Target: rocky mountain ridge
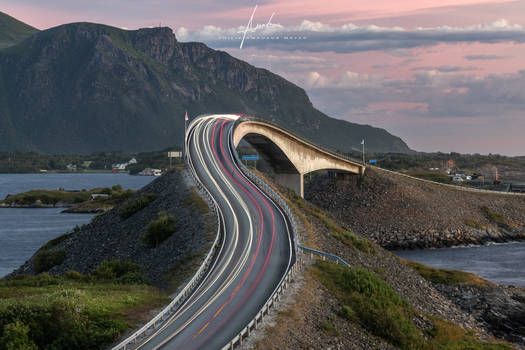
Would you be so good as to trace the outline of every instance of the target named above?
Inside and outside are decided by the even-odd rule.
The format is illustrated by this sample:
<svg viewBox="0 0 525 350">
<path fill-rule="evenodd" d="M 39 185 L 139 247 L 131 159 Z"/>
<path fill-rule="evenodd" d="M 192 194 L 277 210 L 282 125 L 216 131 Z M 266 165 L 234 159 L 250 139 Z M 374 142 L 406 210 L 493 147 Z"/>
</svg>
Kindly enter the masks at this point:
<svg viewBox="0 0 525 350">
<path fill-rule="evenodd" d="M 86 153 L 107 150 L 148 151 L 182 144 L 185 111 L 189 111 L 191 117 L 206 113 L 242 113 L 259 115 L 279 122 L 316 142 L 332 148 L 348 151 L 366 137 L 369 149 L 375 151 L 410 152 L 408 146 L 400 139 L 381 129 L 330 118 L 314 108 L 304 90 L 267 70 L 254 67 L 223 52 L 214 50 L 201 43 L 192 42 L 184 43 L 178 41 L 170 28 L 148 28 L 130 31 L 93 23 L 71 23 L 39 32 L 13 46 L 0 50 L 0 151 L 29 150 L 50 153 Z"/>
</svg>

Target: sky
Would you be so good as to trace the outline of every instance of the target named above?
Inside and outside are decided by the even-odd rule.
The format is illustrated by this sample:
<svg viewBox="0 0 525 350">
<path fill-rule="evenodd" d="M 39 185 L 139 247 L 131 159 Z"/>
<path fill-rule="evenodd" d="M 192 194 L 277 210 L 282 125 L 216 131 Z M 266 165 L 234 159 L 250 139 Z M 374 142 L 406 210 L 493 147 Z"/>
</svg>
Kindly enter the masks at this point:
<svg viewBox="0 0 525 350">
<path fill-rule="evenodd" d="M 336 0 L 283 0 L 195 0 L 191 2 L 176 0 L 90 0 L 0 0 L 0 10 L 40 29 L 44 29 L 70 22 L 85 21 L 102 23 L 130 30 L 158 25 L 171 27 L 179 41 L 202 41 L 214 48 L 225 51 L 256 66 L 271 70 L 305 89 L 315 107 L 332 117 L 383 128 L 400 137 L 414 150 L 489 154 L 525 155 L 525 0 Z M 247 25 L 253 13 L 252 25 Z"/>
</svg>

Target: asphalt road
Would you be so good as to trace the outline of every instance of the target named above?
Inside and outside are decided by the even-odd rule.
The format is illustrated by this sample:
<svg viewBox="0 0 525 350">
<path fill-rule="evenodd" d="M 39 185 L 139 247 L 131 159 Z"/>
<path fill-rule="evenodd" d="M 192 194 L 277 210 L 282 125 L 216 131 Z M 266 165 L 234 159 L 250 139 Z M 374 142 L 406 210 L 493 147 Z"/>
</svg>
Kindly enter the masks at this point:
<svg viewBox="0 0 525 350">
<path fill-rule="evenodd" d="M 224 346 L 250 322 L 274 291 L 294 261 L 292 243 L 285 218 L 277 206 L 243 175 L 236 165 L 232 153 L 233 147 L 230 143 L 230 133 L 236 116 L 228 115 L 215 115 L 200 118 L 191 124 L 188 134 L 188 156 L 196 174 L 217 202 L 223 221 L 223 242 L 216 259 L 203 281 L 172 318 L 159 329 L 139 349 L 219 349 Z"/>
</svg>

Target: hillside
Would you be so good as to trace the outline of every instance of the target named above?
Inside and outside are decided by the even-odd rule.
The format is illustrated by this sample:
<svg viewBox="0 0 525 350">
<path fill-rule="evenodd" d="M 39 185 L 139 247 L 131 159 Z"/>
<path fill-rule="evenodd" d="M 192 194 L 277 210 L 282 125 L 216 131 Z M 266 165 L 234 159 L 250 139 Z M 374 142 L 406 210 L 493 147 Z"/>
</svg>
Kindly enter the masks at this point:
<svg viewBox="0 0 525 350">
<path fill-rule="evenodd" d="M 347 225 L 326 211 L 297 196 L 294 192 L 274 183 L 262 174 L 257 173 L 285 199 L 293 214 L 298 227 L 299 240 L 303 245 L 337 255 L 349 263 L 350 267 L 322 260 L 314 255 L 306 254 L 299 255 L 303 262 L 302 273 L 296 275 L 276 308 L 241 349 L 389 349 L 421 350 L 431 349 L 508 350 L 520 347 L 524 344 L 523 317 L 525 313 L 525 290 L 496 285 L 472 274 L 460 271 L 439 270 L 401 259 L 377 245 L 359 233 L 350 231 Z M 515 344 L 506 344 L 500 340 L 505 340 Z"/>
<path fill-rule="evenodd" d="M 450 246 L 521 240 L 525 238 L 525 197 L 468 192 L 424 182 L 376 169 L 368 168 L 362 181 L 337 181 L 333 176 L 323 175 L 315 178 L 305 185 L 305 198 L 320 207 L 332 213 L 343 223 L 353 231 L 365 235 L 384 247 L 392 249 L 406 249 Z"/>
<path fill-rule="evenodd" d="M 205 113 L 243 113 L 260 115 L 277 121 L 320 144 L 343 151 L 358 147 L 362 138 L 366 138 L 368 150 L 380 152 L 410 152 L 409 148 L 403 141 L 384 130 L 330 118 L 314 108 L 304 90 L 267 70 L 254 67 L 223 52 L 214 50 L 201 43 L 182 43 L 177 41 L 170 28 L 153 28 L 130 31 L 93 23 L 73 23 L 41 31 L 15 46 L 0 51 L 0 151 L 28 150 L 49 153 L 86 153 L 104 150 L 137 151 L 157 150 L 182 144 L 185 111 L 189 111 L 191 117 Z"/>
<path fill-rule="evenodd" d="M 0 11 L 0 49 L 13 45 L 21 41 L 38 32 L 36 28 L 30 26 Z"/>
</svg>

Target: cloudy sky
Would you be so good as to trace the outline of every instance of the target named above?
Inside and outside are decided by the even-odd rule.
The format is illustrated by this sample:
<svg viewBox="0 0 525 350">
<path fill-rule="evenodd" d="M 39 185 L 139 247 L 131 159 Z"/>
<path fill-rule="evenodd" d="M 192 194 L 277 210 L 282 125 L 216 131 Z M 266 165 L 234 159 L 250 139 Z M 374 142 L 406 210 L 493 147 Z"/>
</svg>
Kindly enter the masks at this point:
<svg viewBox="0 0 525 350">
<path fill-rule="evenodd" d="M 425 151 L 455 151 L 465 153 L 498 153 L 512 155 L 525 155 L 525 0 L 512 1 L 504 0 L 373 0 L 289 0 L 285 1 L 267 0 L 196 0 L 191 2 L 178 0 L 93 0 L 89 1 L 57 0 L 0 0 L 0 10 L 41 29 L 76 21 L 98 22 L 129 29 L 161 25 L 172 27 L 180 41 L 201 41 L 260 67 L 267 68 L 304 88 L 317 108 L 331 116 L 359 123 L 382 127 L 401 137 L 414 149 Z M 242 33 L 253 13 L 252 30 L 247 33 L 241 50 Z"/>
</svg>

